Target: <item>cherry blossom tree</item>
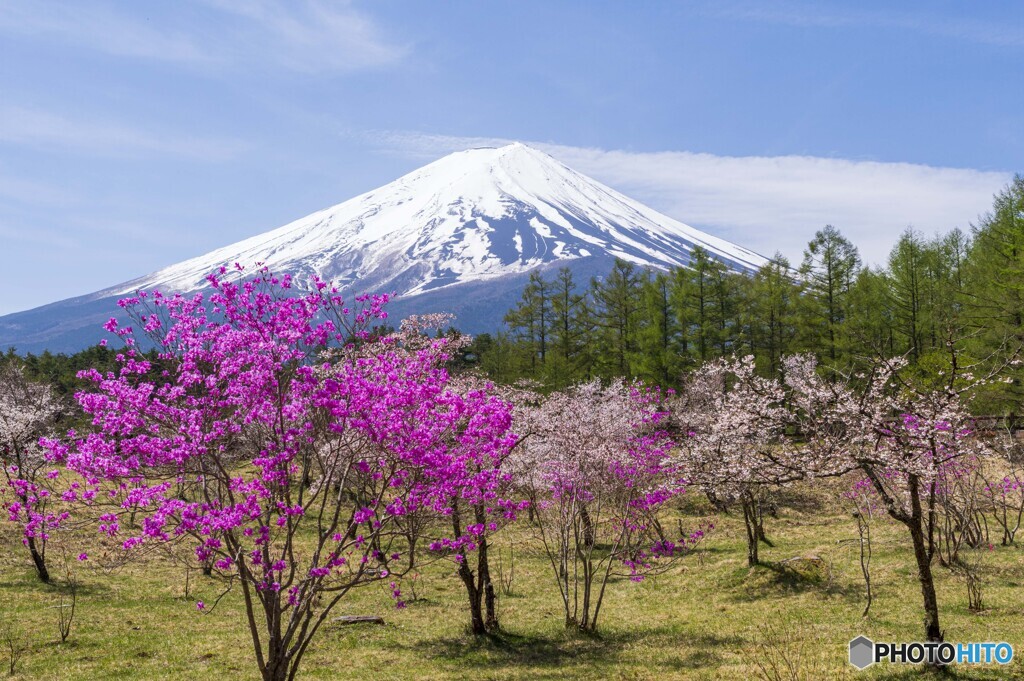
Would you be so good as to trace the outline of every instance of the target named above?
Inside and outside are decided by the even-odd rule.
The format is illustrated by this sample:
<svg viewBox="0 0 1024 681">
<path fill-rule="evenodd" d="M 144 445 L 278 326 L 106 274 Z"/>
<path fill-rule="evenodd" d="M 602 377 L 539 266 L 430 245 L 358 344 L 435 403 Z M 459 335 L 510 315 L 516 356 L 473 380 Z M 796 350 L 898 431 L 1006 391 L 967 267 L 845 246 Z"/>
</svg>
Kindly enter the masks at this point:
<svg viewBox="0 0 1024 681">
<path fill-rule="evenodd" d="M 48 385 L 29 381 L 22 367 L 11 361 L 0 366 L 0 457 L 10 498 L 5 504 L 9 519 L 23 525 L 23 542 L 28 550 L 40 581 L 48 584 L 51 579 L 46 562 L 46 549 L 50 534 L 66 516 L 64 511 L 53 512 L 51 508 L 56 500 L 51 488 L 54 472 L 46 460 L 44 450 L 37 445 L 41 436 L 48 435 L 61 411 L 61 403 Z"/>
<path fill-rule="evenodd" d="M 925 634 L 927 641 L 943 641 L 937 598 L 931 566 L 936 553 L 940 500 L 953 469 L 971 458 L 988 454 L 986 439 L 978 437 L 967 404 L 978 388 L 993 379 L 993 374 L 975 378 L 970 367 L 961 366 L 958 348 L 950 341 L 948 366 L 938 380 L 928 384 L 911 378 L 903 358 L 878 360 L 866 374 L 858 376 L 833 375 L 829 380 L 817 372 L 813 359 L 795 356 L 784 360 L 785 380 L 798 404 L 808 415 L 811 437 L 827 437 L 843 442 L 830 464 L 834 472 L 855 466 L 870 483 L 879 502 L 889 516 L 907 529 L 914 552 L 925 613 Z M 793 448 L 797 458 L 812 451 Z M 808 461 L 821 461 L 809 455 Z"/>
<path fill-rule="evenodd" d="M 717 503 L 739 501 L 743 510 L 746 532 L 748 565 L 753 566 L 759 563 L 759 542 L 767 543 L 763 523 L 763 503 L 770 488 L 804 478 L 805 471 L 784 454 L 783 437 L 789 415 L 784 405 L 784 390 L 777 380 L 760 377 L 755 372 L 754 357 L 749 356 L 741 358 L 728 357 L 708 362 L 686 377 L 682 389 L 670 402 L 674 432 L 678 433 L 677 461 L 689 482 L 699 486 Z"/>
<path fill-rule="evenodd" d="M 425 511 L 445 518 L 453 513 L 453 500 L 489 501 L 502 476 L 494 470 L 511 445 L 509 406 L 484 390 L 466 394 L 452 389 L 443 362 L 447 339 L 433 339 L 413 348 L 409 336 L 371 337 L 369 325 L 386 317 L 387 296 L 363 296 L 349 307 L 333 286 L 314 279 L 310 291 L 298 291 L 290 278 L 264 270 L 235 282 L 223 271 L 209 279 L 213 291 L 208 300 L 143 292 L 121 302 L 134 324 L 122 326 L 112 319 L 106 327 L 125 341 L 116 373 L 82 372 L 94 387 L 75 396 L 93 423 L 90 431 L 72 435 L 71 442 L 49 441 L 52 458 L 66 466 L 65 500 L 100 510 L 100 532 L 118 538 L 129 553 L 149 543 L 189 542 L 201 562 L 210 561 L 228 589 L 240 589 L 260 675 L 268 681 L 293 679 L 313 638 L 340 600 L 355 588 L 384 581 L 402 605 L 398 578 L 411 564 L 400 522 L 407 515 Z M 156 368 L 139 353 L 136 327 L 156 343 L 165 369 Z M 467 547 L 477 539 L 470 528 L 445 537 L 455 547 Z M 196 603 L 200 610 L 212 611 L 220 600 Z"/>
<path fill-rule="evenodd" d="M 522 406 L 517 412 L 525 439 L 515 453 L 517 480 L 534 504 L 536 527 L 558 585 L 567 626 L 584 631 L 595 631 L 609 578 L 618 573 L 639 580 L 683 553 L 703 536 L 704 527 L 674 538 L 663 527 L 656 516 L 661 506 L 685 490 L 679 469 L 671 460 L 672 442 L 660 425 L 664 418 L 660 392 L 618 380 L 605 387 L 595 381 L 550 394 L 535 406 Z"/>
</svg>

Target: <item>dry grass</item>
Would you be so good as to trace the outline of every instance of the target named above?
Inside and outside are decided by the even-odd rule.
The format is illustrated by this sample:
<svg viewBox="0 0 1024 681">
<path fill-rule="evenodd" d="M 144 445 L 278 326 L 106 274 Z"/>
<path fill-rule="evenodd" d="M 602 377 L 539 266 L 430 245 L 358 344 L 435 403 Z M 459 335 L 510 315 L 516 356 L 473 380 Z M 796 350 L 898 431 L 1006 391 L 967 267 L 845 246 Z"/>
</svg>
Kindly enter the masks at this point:
<svg viewBox="0 0 1024 681">
<path fill-rule="evenodd" d="M 386 626 L 338 626 L 322 631 L 303 664 L 301 678 L 446 679 L 709 679 L 916 678 L 924 674 L 913 667 L 883 666 L 859 674 L 845 662 L 847 641 L 861 633 L 877 640 L 915 640 L 923 627 L 912 557 L 897 527 L 879 523 L 873 566 L 877 597 L 868 619 L 861 619 L 863 591 L 857 561 L 854 522 L 812 498 L 798 495 L 786 500 L 779 519 L 769 519 L 767 526 L 775 548 L 762 547 L 763 568 L 747 569 L 741 518 L 725 516 L 700 552 L 659 577 L 637 584 L 624 580 L 611 585 L 598 635 L 590 638 L 564 632 L 556 589 L 527 527 L 514 528 L 504 542 L 514 541 L 516 549 L 513 595 L 500 597 L 503 634 L 479 640 L 466 634 L 462 592 L 447 563 L 436 563 L 423 572 L 416 589 L 420 599 L 397 611 L 383 586 L 367 587 L 344 602 L 337 614 L 376 614 L 386 617 Z M 0 622 L 14 620 L 25 647 L 15 679 L 193 679 L 206 676 L 242 680 L 257 676 L 239 597 L 232 593 L 210 614 L 197 614 L 192 600 L 184 599 L 184 570 L 155 559 L 107 575 L 76 566 L 79 578 L 78 611 L 68 643 L 59 644 L 56 610 L 61 587 L 39 585 L 13 531 L 8 527 L 1 538 Z M 970 612 L 964 582 L 944 569 L 936 568 L 943 621 L 948 640 L 1007 640 L 1024 656 L 1024 549 L 996 547 L 981 565 L 987 612 Z M 1024 665 L 1017 661 L 1009 668 L 959 668 L 946 676 L 967 679 L 1024 678 Z M 779 564 L 786 558 L 820 556 L 830 569 L 801 572 Z M 218 593 L 218 584 L 192 575 L 193 597 L 211 601 Z M 781 660 L 777 677 L 757 662 L 769 657 Z M 0 674 L 7 672 L 6 652 L 0 650 Z"/>
</svg>

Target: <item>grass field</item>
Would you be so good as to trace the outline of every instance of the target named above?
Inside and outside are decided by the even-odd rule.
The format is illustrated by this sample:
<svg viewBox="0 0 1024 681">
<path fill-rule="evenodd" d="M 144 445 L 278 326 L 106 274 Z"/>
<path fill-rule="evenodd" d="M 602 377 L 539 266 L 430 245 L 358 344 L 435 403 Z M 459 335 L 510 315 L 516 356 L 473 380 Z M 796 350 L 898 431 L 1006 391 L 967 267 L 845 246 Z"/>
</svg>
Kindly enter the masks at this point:
<svg viewBox="0 0 1024 681">
<path fill-rule="evenodd" d="M 818 498 L 792 496 L 766 525 L 775 547 L 762 547 L 763 567 L 747 568 L 741 517 L 719 516 L 715 530 L 699 551 L 656 578 L 638 584 L 623 579 L 610 586 L 596 637 L 566 634 L 557 593 L 548 567 L 525 525 L 512 528 L 500 539 L 506 563 L 511 545 L 515 555 L 513 594 L 499 599 L 502 634 L 477 640 L 467 634 L 462 590 L 447 561 L 430 564 L 417 580 L 416 595 L 405 610 L 396 610 L 384 585 L 366 587 L 344 602 L 336 614 L 376 614 L 385 617 L 386 625 L 334 625 L 322 631 L 303 662 L 301 679 L 764 679 L 756 662 L 767 654 L 799 665 L 779 678 L 920 678 L 925 674 L 912 666 L 879 665 L 858 673 L 846 661 L 848 640 L 862 633 L 875 640 L 915 640 L 920 637 L 922 613 L 913 560 L 899 527 L 878 521 L 873 568 L 875 602 L 867 619 L 860 616 L 864 603 L 853 521 Z M 67 642 L 59 644 L 57 613 L 61 587 L 40 585 L 12 527 L 4 528 L 0 596 L 0 674 L 6 673 L 11 639 L 22 649 L 14 679 L 249 679 L 257 677 L 239 593 L 228 594 L 211 613 L 197 613 L 194 599 L 214 600 L 219 584 L 193 574 L 186 600 L 184 571 L 156 558 L 108 574 L 72 562 L 81 584 L 73 630 Z M 1006 640 L 1016 646 L 1019 658 L 1007 668 L 956 667 L 943 677 L 966 679 L 1024 678 L 1024 548 L 998 546 L 983 557 L 985 612 L 969 612 L 965 583 L 946 569 L 935 567 L 945 635 L 948 641 Z M 799 574 L 778 561 L 812 554 L 831 564 L 831 573 Z"/>
</svg>

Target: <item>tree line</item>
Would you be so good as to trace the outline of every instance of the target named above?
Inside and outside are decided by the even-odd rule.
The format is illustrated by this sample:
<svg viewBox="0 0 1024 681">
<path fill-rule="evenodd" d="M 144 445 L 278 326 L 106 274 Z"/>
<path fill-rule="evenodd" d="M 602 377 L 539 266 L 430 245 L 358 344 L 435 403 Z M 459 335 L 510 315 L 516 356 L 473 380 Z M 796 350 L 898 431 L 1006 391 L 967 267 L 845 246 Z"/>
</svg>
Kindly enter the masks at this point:
<svg viewBox="0 0 1024 681">
<path fill-rule="evenodd" d="M 835 227 L 827 225 L 811 238 L 798 264 L 778 253 L 754 273 L 737 273 L 701 247 L 694 248 L 689 266 L 658 272 L 618 259 L 605 276 L 580 283 L 567 267 L 550 276 L 532 273 L 519 301 L 504 317 L 506 330 L 494 336 L 482 335 L 474 346 L 483 369 L 502 383 L 530 377 L 553 390 L 594 378 L 632 377 L 663 386 L 679 387 L 684 375 L 710 360 L 729 355 L 754 355 L 759 374 L 778 377 L 783 356 L 809 352 L 826 368 L 855 371 L 873 357 L 902 355 L 922 373 L 941 372 L 949 342 L 961 343 L 971 358 L 1005 356 L 1004 350 L 1024 340 L 1024 176 L 1019 175 L 994 197 L 993 207 L 967 232 L 957 229 L 930 237 L 909 226 L 899 237 L 883 267 L 864 266 L 856 246 Z M 1020 372 L 989 394 L 985 408 L 1000 415 L 1016 414 L 1021 395 Z"/>
</svg>

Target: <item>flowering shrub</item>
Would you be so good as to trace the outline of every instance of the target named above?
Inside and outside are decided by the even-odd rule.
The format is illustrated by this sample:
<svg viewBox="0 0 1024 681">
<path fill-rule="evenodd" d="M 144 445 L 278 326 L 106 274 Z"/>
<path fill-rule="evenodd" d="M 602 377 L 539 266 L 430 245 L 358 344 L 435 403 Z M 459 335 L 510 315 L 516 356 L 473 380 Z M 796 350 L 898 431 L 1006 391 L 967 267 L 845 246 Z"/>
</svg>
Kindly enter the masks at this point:
<svg viewBox="0 0 1024 681">
<path fill-rule="evenodd" d="M 559 587 L 567 627 L 595 630 L 609 577 L 620 573 L 636 580 L 689 550 L 703 535 L 705 528 L 670 539 L 656 517 L 661 506 L 684 491 L 684 481 L 671 456 L 673 443 L 661 426 L 666 414 L 661 406 L 661 392 L 619 380 L 603 387 L 596 381 L 553 393 L 532 406 L 523 405 L 517 413 L 526 439 L 515 454 L 516 478 L 534 504 L 536 526 Z"/>
<path fill-rule="evenodd" d="M 401 605 L 398 578 L 411 563 L 398 521 L 413 513 L 450 516 L 456 498 L 504 509 L 494 491 L 503 478 L 497 467 L 512 445 L 510 406 L 484 390 L 466 393 L 451 389 L 444 367 L 447 340 L 415 338 L 409 334 L 372 337 L 370 324 L 386 318 L 387 296 L 362 296 L 350 307 L 328 283 L 314 280 L 310 291 L 297 291 L 291 278 L 266 271 L 232 282 L 224 269 L 208 279 L 213 291 L 208 300 L 143 292 L 120 302 L 134 324 L 122 326 L 113 318 L 106 327 L 125 341 L 116 373 L 81 372 L 95 387 L 75 396 L 93 423 L 88 433 L 71 433 L 70 442 L 48 440 L 51 459 L 66 467 L 65 501 L 91 507 L 101 520 L 98 529 L 131 552 L 148 543 L 191 542 L 197 559 L 242 592 L 257 663 L 264 680 L 292 679 L 313 637 L 338 602 L 353 588 L 383 580 Z M 157 344 L 162 370 L 140 354 L 136 328 Z M 468 530 L 444 539 L 468 549 L 477 535 Z M 195 605 L 206 614 L 214 610 L 219 599 Z"/>
<path fill-rule="evenodd" d="M 943 640 L 931 563 L 939 546 L 938 507 L 945 506 L 944 518 L 951 519 L 955 513 L 965 518 L 974 512 L 959 506 L 955 483 L 971 466 L 971 462 L 989 451 L 989 443 L 975 434 L 974 424 L 966 405 L 974 391 L 992 377 L 975 378 L 961 363 L 955 344 L 949 342 L 950 364 L 942 385 L 918 385 L 907 376 L 905 359 L 879 360 L 866 375 L 849 377 L 835 374 L 829 381 L 816 372 L 813 360 L 803 356 L 785 359 L 786 381 L 795 401 L 808 415 L 805 422 L 811 440 L 842 440 L 842 445 L 835 449 L 831 470 L 858 469 L 871 486 L 879 507 L 908 530 L 915 555 L 925 612 L 925 636 L 930 642 Z M 809 461 L 821 461 L 820 452 L 796 447 L 793 453 L 807 455 Z"/>
<path fill-rule="evenodd" d="M 748 564 L 752 566 L 759 562 L 759 542 L 767 542 L 763 525 L 763 506 L 770 488 L 804 478 L 807 470 L 786 454 L 788 450 L 783 445 L 783 435 L 790 413 L 783 407 L 784 391 L 777 380 L 763 378 L 755 374 L 754 357 L 749 356 L 742 358 L 724 358 L 706 363 L 686 378 L 682 390 L 669 402 L 675 431 L 680 433 L 677 461 L 691 483 L 699 486 L 718 507 L 738 501 L 742 507 L 746 527 Z"/>
<path fill-rule="evenodd" d="M 53 508 L 58 502 L 52 484 L 58 474 L 46 461 L 44 450 L 38 446 L 38 439 L 50 429 L 61 410 L 60 404 L 49 386 L 29 381 L 21 367 L 12 362 L 0 367 L 0 461 L 9 495 L 3 504 L 10 521 L 20 524 L 23 529 L 23 543 L 28 550 L 40 580 L 49 583 L 50 576 L 46 561 L 46 551 L 51 532 L 69 517 L 66 510 Z"/>
</svg>

